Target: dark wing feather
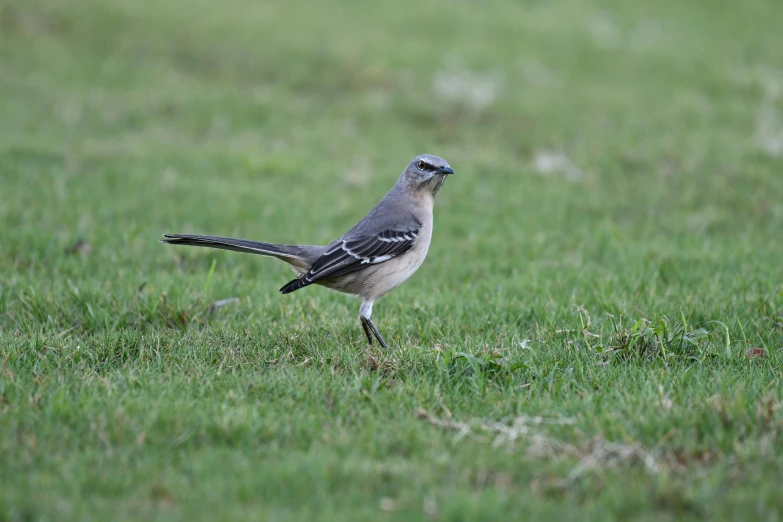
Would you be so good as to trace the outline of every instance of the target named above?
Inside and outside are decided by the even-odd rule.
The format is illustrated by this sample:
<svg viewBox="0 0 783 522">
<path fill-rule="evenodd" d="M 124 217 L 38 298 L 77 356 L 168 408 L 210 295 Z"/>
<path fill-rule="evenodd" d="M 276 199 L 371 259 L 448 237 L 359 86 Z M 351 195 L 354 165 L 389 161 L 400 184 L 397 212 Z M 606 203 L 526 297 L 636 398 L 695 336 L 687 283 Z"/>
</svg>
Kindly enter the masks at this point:
<svg viewBox="0 0 783 522">
<path fill-rule="evenodd" d="M 394 229 L 385 230 L 375 235 L 361 237 L 349 240 L 340 240 L 333 245 L 319 257 L 307 272 L 298 278 L 293 280 L 280 289 L 280 293 L 289 293 L 324 279 L 335 277 L 359 270 L 369 266 L 387 261 L 408 251 L 413 247 L 420 230 L 420 225 L 415 227 L 402 230 Z"/>
</svg>

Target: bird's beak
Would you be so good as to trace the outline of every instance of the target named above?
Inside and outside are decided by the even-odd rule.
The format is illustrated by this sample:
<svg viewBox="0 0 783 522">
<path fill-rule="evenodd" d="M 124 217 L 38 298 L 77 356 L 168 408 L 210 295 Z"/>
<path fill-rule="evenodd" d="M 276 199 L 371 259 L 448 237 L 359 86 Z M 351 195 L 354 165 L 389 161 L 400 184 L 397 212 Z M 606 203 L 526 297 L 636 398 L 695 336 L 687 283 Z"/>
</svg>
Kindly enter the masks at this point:
<svg viewBox="0 0 783 522">
<path fill-rule="evenodd" d="M 438 173 L 440 174 L 447 175 L 454 174 L 454 170 L 450 167 L 446 166 L 448 167 L 442 167 L 438 169 Z"/>
</svg>

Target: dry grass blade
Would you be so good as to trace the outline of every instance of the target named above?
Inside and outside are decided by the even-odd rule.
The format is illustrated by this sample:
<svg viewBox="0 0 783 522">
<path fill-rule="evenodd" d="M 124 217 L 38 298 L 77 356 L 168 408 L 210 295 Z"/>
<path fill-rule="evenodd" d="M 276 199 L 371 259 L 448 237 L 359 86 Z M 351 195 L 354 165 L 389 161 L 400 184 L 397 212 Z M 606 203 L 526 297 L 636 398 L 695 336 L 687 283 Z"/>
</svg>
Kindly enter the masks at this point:
<svg viewBox="0 0 783 522">
<path fill-rule="evenodd" d="M 218 309 L 231 304 L 238 303 L 240 300 L 236 297 L 230 297 L 232 298 L 227 298 L 216 301 L 211 304 L 209 308 L 209 313 L 214 314 Z"/>
<path fill-rule="evenodd" d="M 467 435 L 471 435 L 475 438 L 483 438 L 482 435 L 492 435 L 492 447 L 498 447 L 505 444 L 511 444 L 520 439 L 535 441 L 540 444 L 549 438 L 536 431 L 534 427 L 544 425 L 556 425 L 573 424 L 576 420 L 572 418 L 551 418 L 540 416 L 519 416 L 509 421 L 501 421 L 481 419 L 477 419 L 472 422 L 462 422 L 437 418 L 423 410 L 419 410 L 417 416 L 432 425 L 458 432 L 456 439 L 460 439 Z M 552 439 L 548 441 L 554 446 L 561 447 L 562 443 Z"/>
<path fill-rule="evenodd" d="M 564 487 L 591 471 L 616 467 L 624 463 L 642 463 L 649 472 L 656 473 L 660 471 L 660 467 L 654 456 L 639 444 L 623 444 L 610 442 L 600 438 L 595 440 L 588 448 L 581 448 L 542 433 L 538 428 L 545 425 L 566 425 L 575 423 L 575 419 L 570 417 L 550 418 L 539 416 L 522 416 L 514 418 L 510 422 L 479 419 L 469 422 L 440 419 L 423 410 L 419 410 L 416 416 L 432 425 L 457 432 L 455 442 L 467 436 L 479 440 L 488 440 L 482 435 L 490 435 L 492 447 L 498 447 L 504 445 L 511 447 L 520 439 L 529 443 L 527 454 L 532 457 L 548 457 L 569 456 L 578 458 L 579 462 L 568 474 L 559 486 Z"/>
<path fill-rule="evenodd" d="M 589 471 L 599 468 L 606 468 L 615 467 L 623 463 L 631 463 L 642 462 L 648 471 L 655 473 L 660 471 L 657 461 L 650 453 L 637 444 L 630 445 L 614 443 L 603 440 L 597 440 L 589 453 L 581 457 L 579 464 L 568 473 L 568 481 L 572 482 Z"/>
</svg>

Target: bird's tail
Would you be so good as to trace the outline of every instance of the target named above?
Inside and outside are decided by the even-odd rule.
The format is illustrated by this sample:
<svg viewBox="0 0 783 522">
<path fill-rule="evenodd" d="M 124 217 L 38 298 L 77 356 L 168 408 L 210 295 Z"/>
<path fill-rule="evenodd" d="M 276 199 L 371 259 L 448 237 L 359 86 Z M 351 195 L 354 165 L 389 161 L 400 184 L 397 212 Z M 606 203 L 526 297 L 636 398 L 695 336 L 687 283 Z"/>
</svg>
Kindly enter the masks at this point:
<svg viewBox="0 0 783 522">
<path fill-rule="evenodd" d="M 212 236 L 177 234 L 165 234 L 161 242 L 177 245 L 186 245 L 228 250 L 275 257 L 291 264 L 297 269 L 306 271 L 318 256 L 322 247 L 303 245 L 283 245 L 240 239 Z"/>
</svg>

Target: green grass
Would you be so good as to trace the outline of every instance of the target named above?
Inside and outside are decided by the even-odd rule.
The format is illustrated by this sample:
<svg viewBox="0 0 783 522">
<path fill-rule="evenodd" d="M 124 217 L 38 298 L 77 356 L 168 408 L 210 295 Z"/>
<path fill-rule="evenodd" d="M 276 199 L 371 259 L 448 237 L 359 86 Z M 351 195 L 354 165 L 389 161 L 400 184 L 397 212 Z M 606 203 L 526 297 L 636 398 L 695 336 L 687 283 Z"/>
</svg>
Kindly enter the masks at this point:
<svg viewBox="0 0 783 522">
<path fill-rule="evenodd" d="M 783 513 L 780 479 L 783 474 L 783 156 L 774 155 L 783 137 L 783 4 L 774 0 L 663 2 L 580 1 L 295 2 L 148 0 L 0 0 L 0 520 L 9 520 L 674 520 L 778 520 Z M 319 287 L 281 297 L 277 291 L 293 274 L 280 262 L 235 253 L 170 247 L 157 241 L 163 232 L 195 232 L 283 242 L 326 243 L 341 234 L 387 191 L 407 161 L 422 151 L 445 157 L 457 171 L 437 196 L 434 240 L 427 261 L 411 280 L 378 302 L 373 317 L 391 347 L 368 349 L 357 318 L 359 302 Z M 234 296 L 239 300 L 210 312 L 211 303 Z M 545 173 L 547 160 L 565 166 Z M 90 248 L 69 250 L 80 239 Z"/>
</svg>

